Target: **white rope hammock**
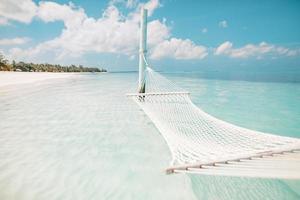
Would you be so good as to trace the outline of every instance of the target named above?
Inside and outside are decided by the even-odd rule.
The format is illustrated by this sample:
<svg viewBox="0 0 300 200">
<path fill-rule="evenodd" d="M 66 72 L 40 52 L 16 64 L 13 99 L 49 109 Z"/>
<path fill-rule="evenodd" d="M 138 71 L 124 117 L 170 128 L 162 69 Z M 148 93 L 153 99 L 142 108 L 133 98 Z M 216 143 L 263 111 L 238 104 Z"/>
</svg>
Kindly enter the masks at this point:
<svg viewBox="0 0 300 200">
<path fill-rule="evenodd" d="M 158 73 L 147 67 L 145 79 L 146 93 L 129 94 L 128 96 L 136 102 L 153 122 L 160 132 L 166 141 L 171 151 L 172 157 L 171 167 L 167 169 L 167 173 L 190 173 L 208 175 L 237 176 L 269 178 L 300 179 L 300 139 L 278 136 L 242 128 L 220 120 L 206 113 L 192 103 L 188 92 L 178 87 L 174 84 Z"/>
</svg>

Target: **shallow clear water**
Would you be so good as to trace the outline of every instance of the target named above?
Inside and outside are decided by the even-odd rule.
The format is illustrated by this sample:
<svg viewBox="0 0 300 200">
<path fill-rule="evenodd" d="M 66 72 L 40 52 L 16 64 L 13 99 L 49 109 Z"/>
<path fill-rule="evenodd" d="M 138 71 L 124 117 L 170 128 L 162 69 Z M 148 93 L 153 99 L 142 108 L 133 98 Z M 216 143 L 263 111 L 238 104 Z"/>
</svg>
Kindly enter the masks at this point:
<svg viewBox="0 0 300 200">
<path fill-rule="evenodd" d="M 170 160 L 170 154 L 164 141 L 151 122 L 135 104 L 125 97 L 125 92 L 130 92 L 136 88 L 136 73 L 112 73 L 110 74 L 81 74 L 65 80 L 59 79 L 15 86 L 0 87 L 0 199 L 145 199 L 300 199 L 300 181 L 289 181 L 197 176 L 175 175 L 165 175 L 163 170 L 167 167 Z M 249 128 L 284 135 L 300 137 L 300 84 L 288 82 L 265 82 L 203 78 L 194 74 L 180 74 L 164 74 L 169 78 L 191 92 L 193 101 L 205 111 L 221 119 Z"/>
</svg>

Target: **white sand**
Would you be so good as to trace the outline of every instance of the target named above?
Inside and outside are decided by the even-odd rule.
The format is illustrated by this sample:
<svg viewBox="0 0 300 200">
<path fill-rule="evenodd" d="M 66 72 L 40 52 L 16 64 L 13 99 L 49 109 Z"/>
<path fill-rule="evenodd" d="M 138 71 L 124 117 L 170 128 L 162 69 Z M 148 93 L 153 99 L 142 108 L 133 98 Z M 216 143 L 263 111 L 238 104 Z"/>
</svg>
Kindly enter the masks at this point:
<svg viewBox="0 0 300 200">
<path fill-rule="evenodd" d="M 64 78 L 69 77 L 74 75 L 74 73 L 56 73 L 38 72 L 0 72 L 0 87 L 2 86 L 13 85 L 18 84 L 31 83 L 39 81 L 48 80 L 46 79 Z"/>
</svg>

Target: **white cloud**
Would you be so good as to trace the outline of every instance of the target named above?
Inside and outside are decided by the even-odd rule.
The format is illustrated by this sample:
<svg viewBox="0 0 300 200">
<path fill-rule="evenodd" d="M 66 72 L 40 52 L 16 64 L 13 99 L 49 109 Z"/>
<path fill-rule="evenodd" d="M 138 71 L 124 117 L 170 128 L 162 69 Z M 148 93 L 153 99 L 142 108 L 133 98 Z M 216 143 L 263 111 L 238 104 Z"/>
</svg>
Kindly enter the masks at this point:
<svg viewBox="0 0 300 200">
<path fill-rule="evenodd" d="M 129 17 L 127 18 L 121 15 L 116 7 L 112 5 L 107 8 L 103 13 L 102 17 L 96 19 L 87 17 L 83 9 L 77 8 L 71 4 L 63 5 L 53 2 L 41 2 L 37 14 L 39 18 L 46 22 L 63 21 L 65 26 L 60 36 L 48 41 L 41 43 L 34 47 L 27 49 L 14 48 L 9 52 L 10 56 L 8 57 L 15 59 L 25 59 L 23 60 L 35 59 L 42 55 L 51 54 L 57 59 L 61 59 L 65 57 L 78 57 L 87 52 L 110 53 L 119 53 L 131 56 L 137 47 L 139 24 Z"/>
<path fill-rule="evenodd" d="M 148 23 L 148 41 L 149 46 L 153 46 L 160 43 L 169 38 L 171 34 L 170 31 L 169 27 L 164 23 L 163 23 L 158 20 L 155 20 Z"/>
<path fill-rule="evenodd" d="M 39 5 L 39 10 L 38 8 L 37 16 L 41 19 L 46 22 L 51 22 L 60 20 L 64 22 L 66 28 L 75 28 L 80 26 L 87 17 L 85 14 L 84 10 L 81 8 L 76 8 L 72 3 L 61 5 L 57 3 L 53 2 L 41 2 Z"/>
<path fill-rule="evenodd" d="M 151 56 L 152 59 L 170 58 L 181 59 L 202 59 L 207 55 L 207 51 L 205 47 L 203 46 L 199 46 L 195 45 L 192 41 L 187 39 L 185 40 L 174 38 L 169 39 L 171 40 L 166 40 L 155 46 Z"/>
<path fill-rule="evenodd" d="M 134 8 L 138 5 L 139 1 L 140 0 L 110 0 L 109 3 L 109 5 L 113 5 L 122 4 L 126 6 L 126 8 Z"/>
<path fill-rule="evenodd" d="M 21 38 L 19 37 L 15 38 L 5 39 L 0 39 L 0 46 L 4 46 L 8 45 L 6 46 L 17 45 L 21 45 L 26 43 L 31 39 L 24 37 Z"/>
<path fill-rule="evenodd" d="M 158 0 L 151 0 L 144 4 L 139 4 L 134 11 L 125 16 L 120 13 L 118 8 L 114 4 L 110 4 L 104 11 L 102 16 L 97 19 L 87 16 L 82 8 L 77 7 L 72 4 L 60 4 L 53 2 L 41 2 L 36 16 L 46 22 L 63 21 L 65 26 L 60 35 L 54 39 L 41 43 L 34 47 L 28 49 L 14 48 L 9 51 L 9 58 L 19 60 L 28 60 L 40 58 L 44 55 L 50 54 L 57 59 L 77 57 L 89 52 L 104 53 L 113 53 L 126 55 L 131 58 L 138 53 L 139 33 L 139 21 L 140 9 L 143 5 L 149 9 L 150 16 L 160 5 Z M 169 57 L 179 59 L 199 59 L 205 57 L 207 53 L 205 47 L 198 46 L 189 40 L 171 38 L 170 28 L 166 25 L 166 21 L 155 20 L 148 23 L 148 42 L 150 51 L 150 55 L 157 59 L 165 57 Z M 165 52 L 163 54 L 160 47 L 163 47 Z"/>
<path fill-rule="evenodd" d="M 87 17 L 82 10 L 75 10 L 70 7 L 64 8 L 61 10 L 63 14 L 59 18 L 64 21 L 66 27 L 65 28 L 60 36 L 50 41 L 48 41 L 46 46 L 58 46 L 56 47 L 62 50 L 60 56 L 71 55 L 69 54 L 78 55 L 91 51 L 102 53 L 102 52 L 115 53 L 122 53 L 128 55 L 136 48 L 136 41 L 138 41 L 138 24 L 130 20 L 123 17 L 115 6 L 109 6 L 104 12 L 102 17 L 98 19 L 90 18 Z M 73 19 L 72 16 L 78 16 Z M 56 6 L 60 7 L 57 3 Z M 49 18 L 46 15 L 45 18 Z"/>
<path fill-rule="evenodd" d="M 0 7 L 0 17 L 2 18 L 2 22 L 6 20 L 6 23 L 8 20 L 12 20 L 21 22 L 26 23 L 30 23 L 32 19 L 36 14 L 37 8 L 36 4 L 31 0 L 1 0 Z"/>
<path fill-rule="evenodd" d="M 138 0 L 127 0 L 126 5 L 127 8 L 132 8 L 136 7 L 137 3 L 138 5 Z"/>
<path fill-rule="evenodd" d="M 215 51 L 215 55 L 226 55 L 233 58 L 242 58 L 255 57 L 258 59 L 262 59 L 264 54 L 265 55 L 269 55 L 274 56 L 278 55 L 285 56 L 294 56 L 300 53 L 298 49 L 290 49 L 285 47 L 269 44 L 265 42 L 262 42 L 257 45 L 252 44 L 248 44 L 240 48 L 233 48 L 233 44 L 231 42 L 227 41 L 226 41 L 218 47 Z"/>
<path fill-rule="evenodd" d="M 161 5 L 159 1 L 160 0 L 151 0 L 149 1 L 143 5 L 145 9 L 146 8 L 147 9 L 150 16 L 153 14 L 154 10 L 155 10 L 159 7 L 161 6 Z"/>
<path fill-rule="evenodd" d="M 226 20 L 221 21 L 219 23 L 219 27 L 223 28 L 227 28 L 228 26 L 228 24 Z"/>
<path fill-rule="evenodd" d="M 7 58 L 11 60 L 24 61 L 29 61 L 27 62 L 33 61 L 44 62 L 46 61 L 42 59 L 50 58 L 52 60 L 53 56 L 55 57 L 59 57 L 61 53 L 56 44 L 51 41 L 50 42 L 46 42 L 39 44 L 36 46 L 32 48 L 26 49 L 25 50 L 17 47 L 11 48 L 6 56 L 7 56 Z"/>
<path fill-rule="evenodd" d="M 228 54 L 229 51 L 231 51 L 232 45 L 232 43 L 228 41 L 225 42 L 218 47 L 215 52 L 216 55 L 227 54 Z"/>
<path fill-rule="evenodd" d="M 203 33 L 207 33 L 208 31 L 208 29 L 206 28 L 204 28 L 200 31 Z"/>
</svg>

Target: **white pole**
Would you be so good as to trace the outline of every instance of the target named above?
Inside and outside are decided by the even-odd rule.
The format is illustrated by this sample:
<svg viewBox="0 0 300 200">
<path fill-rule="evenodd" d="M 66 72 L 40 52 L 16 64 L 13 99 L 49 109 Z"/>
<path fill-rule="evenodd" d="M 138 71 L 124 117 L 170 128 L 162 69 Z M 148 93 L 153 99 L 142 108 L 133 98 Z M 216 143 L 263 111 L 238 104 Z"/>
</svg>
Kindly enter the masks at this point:
<svg viewBox="0 0 300 200">
<path fill-rule="evenodd" d="M 138 92 L 141 93 L 145 93 L 145 72 L 146 64 L 144 58 L 146 58 L 147 46 L 147 9 L 142 8 L 141 14 L 140 31 L 140 37 L 139 56 L 139 81 Z"/>
</svg>

